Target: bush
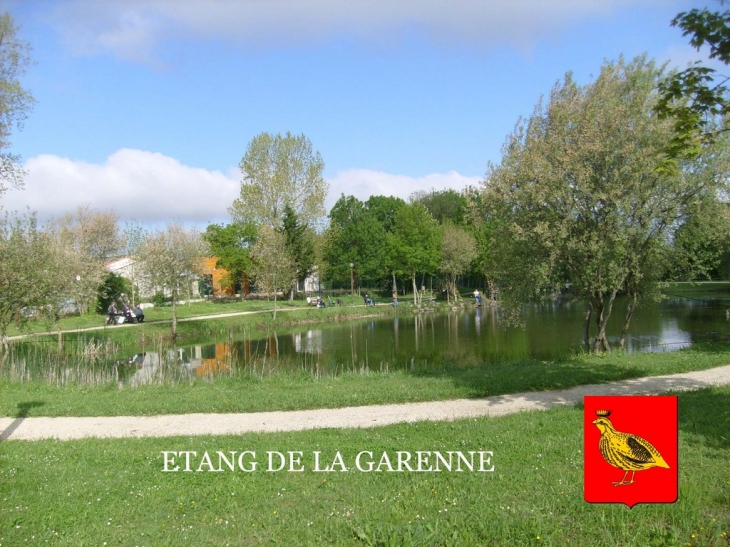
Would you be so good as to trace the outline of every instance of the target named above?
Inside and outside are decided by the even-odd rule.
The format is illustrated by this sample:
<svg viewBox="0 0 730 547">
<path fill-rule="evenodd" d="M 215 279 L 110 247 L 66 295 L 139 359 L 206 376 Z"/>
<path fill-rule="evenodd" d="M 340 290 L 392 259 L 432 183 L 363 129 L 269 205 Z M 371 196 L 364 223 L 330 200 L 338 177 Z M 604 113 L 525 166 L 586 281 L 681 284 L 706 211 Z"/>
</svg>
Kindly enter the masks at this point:
<svg viewBox="0 0 730 547">
<path fill-rule="evenodd" d="M 165 305 L 171 301 L 171 299 L 165 296 L 161 290 L 155 293 L 152 299 L 152 301 L 156 307 L 161 307 Z"/>
<path fill-rule="evenodd" d="M 115 273 L 109 273 L 104 280 L 98 291 L 97 298 L 97 304 L 96 308 L 98 313 L 105 314 L 112 301 L 116 301 L 121 304 L 121 296 L 131 294 L 132 288 L 131 282 L 127 279 Z"/>
</svg>

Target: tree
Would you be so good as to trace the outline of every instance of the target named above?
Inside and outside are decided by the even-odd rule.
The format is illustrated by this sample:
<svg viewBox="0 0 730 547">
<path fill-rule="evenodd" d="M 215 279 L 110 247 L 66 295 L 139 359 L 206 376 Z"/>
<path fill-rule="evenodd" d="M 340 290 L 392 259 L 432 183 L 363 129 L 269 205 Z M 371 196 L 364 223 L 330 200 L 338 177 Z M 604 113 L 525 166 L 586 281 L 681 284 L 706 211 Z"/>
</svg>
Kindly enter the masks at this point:
<svg viewBox="0 0 730 547">
<path fill-rule="evenodd" d="M 71 280 L 69 275 L 65 271 L 52 238 L 45 232 L 38 228 L 35 216 L 10 216 L 6 214 L 0 220 L 0 339 L 4 347 L 7 347 L 7 328 L 13 323 L 19 328 L 23 327 L 31 316 L 49 316 L 53 321 L 62 295 Z"/>
<path fill-rule="evenodd" d="M 251 223 L 234 222 L 225 226 L 214 224 L 207 227 L 203 237 L 210 247 L 210 252 L 217 258 L 216 267 L 224 268 L 228 273 L 227 278 L 223 281 L 229 286 L 234 287 L 238 284 L 244 285 L 246 277 L 250 275 L 252 262 L 250 254 L 252 246 L 256 239 L 257 231 L 255 226 Z"/>
<path fill-rule="evenodd" d="M 129 280 L 113 272 L 109 272 L 98 289 L 97 302 L 97 313 L 102 314 L 106 314 L 109 307 L 112 302 L 118 302 L 122 299 L 124 295 L 133 294 L 134 288 Z"/>
<path fill-rule="evenodd" d="M 178 223 L 169 223 L 165 230 L 159 230 L 149 235 L 141 246 L 139 253 L 141 266 L 146 278 L 151 284 L 161 288 L 170 294 L 172 309 L 172 335 L 174 340 L 177 336 L 177 313 L 176 304 L 183 295 L 192 296 L 194 278 L 202 271 L 202 259 L 209 255 L 209 248 L 196 229 L 187 229 Z"/>
<path fill-rule="evenodd" d="M 676 168 L 676 159 L 696 156 L 701 153 L 702 146 L 711 142 L 717 135 L 729 129 L 727 122 L 730 111 L 730 98 L 727 76 L 720 76 L 717 71 L 698 62 L 688 69 L 674 73 L 659 83 L 660 97 L 655 108 L 661 117 L 671 119 L 674 125 L 674 131 L 666 150 L 670 167 Z M 730 64 L 730 11 L 714 12 L 707 9 L 693 9 L 687 12 L 681 12 L 672 20 L 671 25 L 683 29 L 683 36 L 690 36 L 690 44 L 698 50 L 705 45 L 709 47 L 709 58 L 718 60 L 726 65 Z"/>
<path fill-rule="evenodd" d="M 399 210 L 406 205 L 405 201 L 400 198 L 391 196 L 371 196 L 365 203 L 366 210 L 372 213 L 385 231 L 386 235 L 380 254 L 383 265 L 382 267 L 384 275 L 390 275 L 392 278 L 392 291 L 395 296 L 397 293 L 397 276 L 399 268 L 397 267 L 395 254 L 391 243 L 393 238 L 388 235 L 392 233 L 396 215 Z"/>
<path fill-rule="evenodd" d="M 285 245 L 291 259 L 295 272 L 294 280 L 298 282 L 303 282 L 314 271 L 315 257 L 314 235 L 307 225 L 300 222 L 297 213 L 287 204 L 285 206 L 282 230 L 285 240 Z M 293 300 L 295 287 L 293 282 L 290 292 L 290 299 Z"/>
<path fill-rule="evenodd" d="M 91 311 L 99 288 L 108 273 L 104 265 L 109 259 L 117 256 L 123 247 L 123 242 L 118 229 L 118 215 L 112 211 L 101 211 L 82 204 L 74 213 L 70 213 L 50 223 L 49 228 L 54 237 L 59 250 L 64 253 L 66 266 L 70 276 L 76 280 L 69 295 L 76 301 L 76 306 L 81 314 Z"/>
<path fill-rule="evenodd" d="M 456 284 L 457 279 L 468 271 L 471 264 L 477 257 L 476 241 L 473 235 L 466 229 L 447 223 L 443 227 L 442 255 L 439 270 L 446 279 L 447 283 L 447 300 L 451 296 L 456 304 L 459 298 Z"/>
<path fill-rule="evenodd" d="M 136 221 L 132 220 L 127 222 L 123 231 L 121 239 L 123 249 L 125 254 L 131 261 L 131 267 L 130 278 L 132 289 L 131 293 L 132 297 L 131 305 L 135 305 L 135 293 L 137 292 L 139 280 L 137 273 L 138 268 L 137 263 L 139 259 L 139 251 L 146 238 L 146 230 Z"/>
<path fill-rule="evenodd" d="M 277 304 L 277 294 L 279 290 L 289 288 L 296 273 L 295 266 L 286 247 L 286 240 L 284 234 L 264 224 L 260 230 L 258 239 L 252 249 L 253 266 L 252 272 L 258 291 L 274 296 L 274 310 L 273 319 L 276 320 Z"/>
<path fill-rule="evenodd" d="M 431 190 L 429 193 L 421 192 L 414 193 L 411 197 L 411 202 L 418 202 L 422 204 L 440 224 L 444 224 L 445 221 L 449 221 L 456 225 L 462 225 L 465 220 L 467 202 L 465 196 L 452 189 L 440 190 L 442 191 Z"/>
<path fill-rule="evenodd" d="M 21 129 L 24 122 L 35 101 L 30 93 L 21 86 L 19 79 L 25 72 L 31 61 L 29 52 L 30 48 L 28 43 L 20 39 L 17 35 L 18 30 L 9 14 L 5 13 L 0 18 L 0 195 L 7 191 L 8 187 L 21 188 L 24 173 L 20 165 L 20 157 L 7 151 L 10 146 L 10 136 L 14 127 Z"/>
<path fill-rule="evenodd" d="M 592 317 L 597 330 L 593 346 L 595 352 L 610 350 L 605 329 L 617 294 L 623 290 L 628 294 L 630 303 L 624 325 L 627 329 L 636 302 L 653 284 L 664 267 L 662 248 L 699 199 L 713 200 L 724 176 L 709 176 L 693 163 L 671 173 L 658 168 L 664 160 L 665 144 L 672 136 L 672 125 L 652 114 L 657 99 L 656 86 L 663 72 L 642 56 L 630 62 L 605 63 L 596 81 L 581 88 L 569 75 L 552 90 L 547 106 L 539 103 L 529 120 L 521 120 L 505 144 L 501 165 L 489 167 L 485 184 L 484 202 L 490 207 L 493 233 L 492 242 L 503 296 L 516 308 L 529 298 L 558 293 L 567 287 L 587 304 L 584 336 L 587 340 Z"/>
<path fill-rule="evenodd" d="M 330 278 L 343 282 L 350 280 L 350 264 L 354 264 L 354 272 L 360 279 L 374 280 L 384 273 L 384 253 L 386 237 L 385 231 L 374 215 L 366 209 L 364 204 L 353 196 L 342 195 L 329 213 L 330 226 L 325 236 L 326 240 L 324 254 L 324 259 L 327 265 L 327 274 Z"/>
<path fill-rule="evenodd" d="M 243 176 L 240 195 L 229 209 L 234 220 L 265 225 L 280 229 L 283 219 L 285 207 L 290 206 L 296 213 L 300 222 L 313 227 L 317 221 L 326 214 L 324 203 L 328 187 L 323 177 L 324 163 L 318 152 L 313 152 L 311 142 L 303 135 L 295 136 L 288 132 L 283 137 L 279 134 L 273 135 L 265 132 L 256 136 L 250 143 L 239 165 Z"/>
<path fill-rule="evenodd" d="M 390 245 L 393 250 L 393 258 L 397 273 L 407 274 L 412 278 L 414 304 L 419 305 L 421 301 L 416 280 L 416 273 L 434 273 L 438 268 L 441 257 L 441 233 L 440 226 L 421 203 L 413 203 L 400 208 L 394 218 L 393 232 L 389 234 Z"/>
</svg>

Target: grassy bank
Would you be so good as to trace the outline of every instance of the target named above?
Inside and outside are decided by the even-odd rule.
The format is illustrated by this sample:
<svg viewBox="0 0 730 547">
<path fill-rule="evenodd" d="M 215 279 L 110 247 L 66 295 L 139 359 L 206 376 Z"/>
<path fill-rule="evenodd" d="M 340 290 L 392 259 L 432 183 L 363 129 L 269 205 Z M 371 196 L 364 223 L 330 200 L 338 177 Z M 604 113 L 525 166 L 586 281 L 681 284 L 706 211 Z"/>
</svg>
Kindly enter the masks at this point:
<svg viewBox="0 0 730 547">
<path fill-rule="evenodd" d="M 639 505 L 630 510 L 622 505 L 589 504 L 583 501 L 582 481 L 583 437 L 581 408 L 567 408 L 488 419 L 463 420 L 450 423 L 405 424 L 368 430 L 329 430 L 282 434 L 251 434 L 229 437 L 20 442 L 0 443 L 0 545 L 105 545 L 109 546 L 254 545 L 414 546 L 418 545 L 565 546 L 607 547 L 620 545 L 725 547 L 730 531 L 730 448 L 726 428 L 730 413 L 730 387 L 679 394 L 680 459 L 679 498 L 675 504 Z M 384 452 L 447 451 L 493 451 L 494 472 L 387 472 L 362 472 L 354 469 L 354 459 L 360 451 Z M 163 473 L 163 451 L 197 451 L 192 461 L 196 470 L 203 452 L 254 450 L 261 465 L 256 471 L 192 472 Z M 266 472 L 266 451 L 302 451 L 303 472 Z M 348 472 L 313 472 L 313 451 L 321 451 L 321 469 L 330 464 L 339 450 Z"/>
<path fill-rule="evenodd" d="M 177 305 L 177 318 L 183 322 L 200 317 L 219 316 L 227 314 L 246 314 L 273 311 L 274 302 L 265 300 L 247 300 L 245 301 L 233 301 L 222 303 L 210 301 L 193 302 Z M 56 323 L 31 319 L 21 331 L 13 324 L 8 329 L 8 337 L 47 332 L 53 333 L 83 329 L 104 327 L 106 315 L 88 314 L 87 315 L 62 317 Z M 292 311 L 309 312 L 327 317 L 331 315 L 353 315 L 366 313 L 362 297 L 341 296 L 342 306 L 335 306 L 319 309 L 307 305 L 306 300 L 277 300 L 277 322 L 286 322 L 285 314 Z M 163 329 L 169 330 L 169 322 L 172 318 L 172 308 L 168 306 L 145 308 L 145 323 L 141 325 L 124 325 L 104 328 L 104 332 L 123 331 L 130 328 L 139 329 L 145 326 L 153 326 L 157 323 L 163 323 Z M 391 309 L 390 300 L 376 299 L 377 305 L 374 309 L 381 310 Z M 410 306 L 407 301 L 400 309 L 407 310 Z M 278 312 L 284 312 L 280 319 Z M 374 308 L 366 308 L 371 312 Z"/>
<path fill-rule="evenodd" d="M 705 369 L 730 363 L 730 344 L 715 343 L 695 346 L 681 351 L 666 353 L 612 354 L 601 356 L 580 354 L 554 361 L 527 360 L 502 363 L 486 363 L 479 367 L 448 363 L 426 366 L 415 363 L 408 370 L 388 371 L 360 369 L 350 370 L 334 376 L 319 376 L 315 369 L 303 370 L 296 374 L 269 372 L 265 374 L 233 372 L 227 376 L 217 376 L 214 382 L 202 378 L 158 385 L 120 388 L 113 380 L 95 385 L 68 385 L 57 387 L 45 381 L 0 381 L 0 416 L 88 416 L 172 414 L 203 412 L 243 412 L 324 408 L 490 396 L 517 392 L 567 388 L 579 385 Z"/>
</svg>

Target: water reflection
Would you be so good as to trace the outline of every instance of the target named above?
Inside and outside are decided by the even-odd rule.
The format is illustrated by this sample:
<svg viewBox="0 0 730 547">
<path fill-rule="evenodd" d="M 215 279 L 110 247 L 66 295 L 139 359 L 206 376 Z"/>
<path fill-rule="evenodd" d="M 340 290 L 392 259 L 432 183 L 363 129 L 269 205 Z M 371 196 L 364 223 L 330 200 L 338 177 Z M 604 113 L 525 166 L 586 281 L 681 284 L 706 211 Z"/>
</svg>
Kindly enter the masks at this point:
<svg viewBox="0 0 730 547">
<path fill-rule="evenodd" d="M 525 328 L 503 328 L 499 323 L 499 310 L 495 307 L 473 308 L 441 314 L 429 313 L 407 316 L 396 316 L 320 326 L 285 334 L 271 333 L 263 338 L 220 341 L 162 352 L 145 352 L 131 357 L 124 382 L 134 386 L 156 382 L 173 370 L 178 379 L 210 377 L 222 374 L 254 373 L 260 375 L 281 371 L 311 371 L 317 374 L 334 374 L 345 371 L 408 369 L 443 365 L 464 367 L 487 366 L 491 363 L 524 359 L 552 360 L 581 349 L 585 307 L 575 303 L 550 302 L 526 306 Z M 691 346 L 695 342 L 718 338 L 727 332 L 729 323 L 724 304 L 712 306 L 697 300 L 673 298 L 637 309 L 625 343 L 626 351 L 633 352 L 651 351 L 655 352 L 672 351 Z M 624 314 L 622 302 L 618 302 L 608 326 L 609 342 L 616 348 Z"/>
</svg>

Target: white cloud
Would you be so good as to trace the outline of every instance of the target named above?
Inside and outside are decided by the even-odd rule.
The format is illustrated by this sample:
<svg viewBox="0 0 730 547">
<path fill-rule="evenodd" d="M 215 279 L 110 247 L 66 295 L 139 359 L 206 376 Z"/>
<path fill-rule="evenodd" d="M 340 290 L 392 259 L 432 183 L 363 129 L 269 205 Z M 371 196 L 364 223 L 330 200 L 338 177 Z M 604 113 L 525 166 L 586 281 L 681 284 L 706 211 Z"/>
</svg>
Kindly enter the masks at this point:
<svg viewBox="0 0 730 547">
<path fill-rule="evenodd" d="M 622 6 L 636 4 L 637 0 L 459 0 L 433 0 L 426 2 L 419 0 L 194 0 L 68 0 L 58 5 L 52 16 L 68 43 L 75 51 L 88 53 L 111 52 L 125 58 L 144 60 L 149 56 L 152 45 L 165 40 L 195 37 L 258 45 L 289 43 L 308 44 L 328 41 L 334 37 L 354 38 L 372 43 L 389 42 L 403 29 L 420 31 L 437 43 L 495 44 L 505 42 L 522 48 L 529 47 L 539 38 L 549 36 L 588 17 L 605 16 Z"/>
<path fill-rule="evenodd" d="M 24 166 L 27 172 L 24 189 L 9 191 L 0 198 L 0 205 L 8 211 L 29 209 L 36 212 L 42 221 L 59 217 L 83 204 L 102 210 L 115 210 L 123 220 L 135 220 L 149 224 L 160 224 L 173 219 L 203 227 L 211 222 L 224 223 L 229 221 L 228 208 L 240 192 L 240 173 L 233 167 L 226 173 L 187 166 L 163 154 L 131 149 L 121 149 L 110 156 L 102 163 L 97 164 L 74 160 L 53 155 L 42 155 L 29 159 Z M 325 204 L 328 211 L 342 194 L 353 195 L 364 202 L 372 195 L 398 196 L 406 200 L 411 193 L 420 190 L 462 189 L 468 185 L 477 185 L 481 177 L 462 175 L 454 171 L 443 174 L 431 174 L 421 177 L 413 177 L 363 169 L 354 169 L 340 172 L 328 179 L 330 190 Z"/>
<path fill-rule="evenodd" d="M 0 204 L 7 210 L 21 210 L 27 207 L 37 212 L 40 219 L 45 220 L 73 211 L 78 205 L 85 204 L 104 210 L 114 209 L 123 219 L 134 219 L 141 222 L 156 222 L 174 219 L 196 223 L 221 222 L 227 219 L 227 208 L 238 195 L 240 184 L 238 175 L 232 172 L 227 175 L 220 172 L 185 166 L 175 159 L 156 153 L 122 148 L 101 164 L 93 164 L 52 155 L 42 155 L 29 159 L 24 166 L 27 172 L 24 190 L 11 190 L 0 199 Z"/>
</svg>

